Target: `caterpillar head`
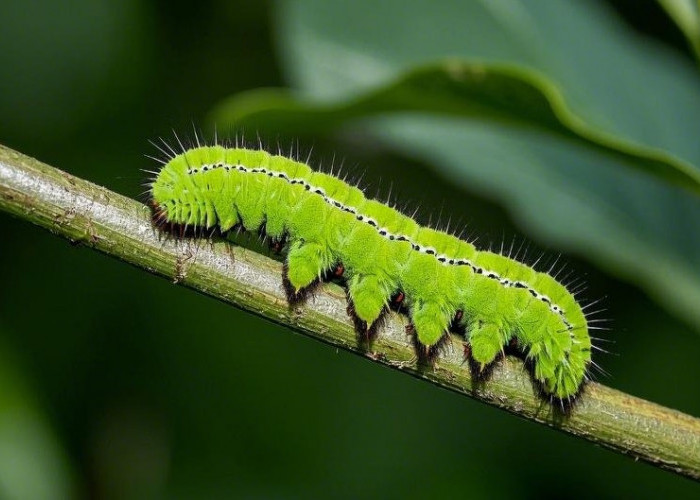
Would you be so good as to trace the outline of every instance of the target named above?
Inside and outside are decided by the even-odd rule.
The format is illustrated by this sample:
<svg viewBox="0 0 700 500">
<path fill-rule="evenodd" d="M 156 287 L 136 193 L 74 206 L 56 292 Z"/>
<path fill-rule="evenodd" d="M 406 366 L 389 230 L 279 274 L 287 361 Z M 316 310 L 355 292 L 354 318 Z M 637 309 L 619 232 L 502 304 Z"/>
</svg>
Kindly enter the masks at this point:
<svg viewBox="0 0 700 500">
<path fill-rule="evenodd" d="M 198 192 L 199 191 L 188 173 L 188 167 L 182 156 L 178 155 L 170 160 L 159 173 L 151 186 L 150 192 L 151 196 L 150 204 L 152 211 L 154 223 L 159 226 L 165 225 L 195 227 L 203 225 L 204 207 Z"/>
</svg>

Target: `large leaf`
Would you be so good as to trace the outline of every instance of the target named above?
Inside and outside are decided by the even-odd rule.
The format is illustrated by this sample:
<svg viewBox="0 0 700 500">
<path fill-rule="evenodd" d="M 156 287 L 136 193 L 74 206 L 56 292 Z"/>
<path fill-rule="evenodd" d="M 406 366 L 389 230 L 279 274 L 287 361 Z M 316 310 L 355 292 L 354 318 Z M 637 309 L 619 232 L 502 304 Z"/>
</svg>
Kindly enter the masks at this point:
<svg viewBox="0 0 700 500">
<path fill-rule="evenodd" d="M 453 60 L 412 70 L 394 81 L 350 100 L 331 103 L 317 103 L 298 98 L 284 89 L 262 89 L 236 95 L 219 105 L 211 117 L 214 123 L 236 124 L 255 130 L 273 124 L 278 131 L 297 132 L 301 129 L 306 133 L 325 131 L 350 119 L 393 112 L 423 111 L 427 113 L 478 119 L 530 129 L 540 128 L 561 138 L 568 138 L 618 158 L 624 164 L 655 176 L 700 195 L 700 169 L 663 151 L 626 141 L 588 124 L 568 108 L 559 90 L 549 81 L 532 71 L 515 67 L 489 65 Z"/>
<path fill-rule="evenodd" d="M 254 123 L 316 131 L 364 116 L 361 126 L 392 142 L 395 148 L 422 158 L 466 187 L 494 194 L 532 232 L 593 261 L 644 286 L 651 295 L 700 326 L 700 202 L 697 196 L 669 185 L 668 180 L 695 190 L 700 154 L 697 125 L 700 121 L 700 79 L 692 63 L 648 42 L 644 43 L 596 3 L 536 1 L 462 2 L 428 2 L 308 1 L 281 3 L 282 47 L 289 76 L 298 88 L 299 103 L 274 93 L 237 103 L 236 120 L 258 116 Z M 486 79 L 481 86 L 455 81 L 449 66 L 414 72 L 416 67 L 447 56 L 478 61 Z"/>
</svg>

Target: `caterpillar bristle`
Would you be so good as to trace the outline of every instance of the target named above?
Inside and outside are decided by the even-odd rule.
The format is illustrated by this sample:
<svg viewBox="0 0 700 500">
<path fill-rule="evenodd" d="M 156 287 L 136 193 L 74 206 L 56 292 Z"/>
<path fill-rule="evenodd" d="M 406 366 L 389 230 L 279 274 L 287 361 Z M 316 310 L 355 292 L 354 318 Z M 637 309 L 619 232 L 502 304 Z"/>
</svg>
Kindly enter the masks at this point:
<svg viewBox="0 0 700 500">
<path fill-rule="evenodd" d="M 165 153 L 167 157 L 168 156 L 172 159 L 179 155 L 178 154 L 174 149 L 163 137 L 159 137 L 159 139 L 164 146 L 169 152 L 170 153 Z"/>
</svg>

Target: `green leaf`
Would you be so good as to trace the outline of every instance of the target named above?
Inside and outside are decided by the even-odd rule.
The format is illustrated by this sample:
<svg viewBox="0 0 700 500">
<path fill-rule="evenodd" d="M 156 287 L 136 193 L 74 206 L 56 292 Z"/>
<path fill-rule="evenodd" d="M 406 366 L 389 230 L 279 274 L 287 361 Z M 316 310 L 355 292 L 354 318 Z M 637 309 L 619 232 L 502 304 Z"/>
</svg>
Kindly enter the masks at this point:
<svg viewBox="0 0 700 500">
<path fill-rule="evenodd" d="M 656 0 L 673 20 L 686 38 L 697 59 L 700 61 L 700 2 L 696 0 Z"/>
<path fill-rule="evenodd" d="M 670 310 L 700 326 L 700 200 L 697 196 L 700 149 L 697 126 L 700 122 L 700 78 L 692 62 L 639 37 L 610 12 L 593 2 L 514 1 L 436 3 L 432 2 L 307 0 L 279 4 L 280 45 L 288 76 L 296 88 L 293 95 L 271 91 L 245 95 L 222 105 L 215 115 L 219 125 L 242 124 L 254 129 L 323 133 L 335 127 L 355 127 L 385 140 L 401 153 L 422 159 L 466 190 L 485 193 L 500 201 L 530 234 L 585 257 L 610 272 L 634 281 Z"/>
<path fill-rule="evenodd" d="M 252 130 L 269 127 L 272 123 L 278 131 L 312 133 L 321 133 L 352 119 L 394 112 L 418 112 L 467 118 L 474 118 L 526 129 L 539 128 L 563 138 L 580 141 L 587 146 L 619 158 L 625 165 L 658 177 L 700 195 L 700 169 L 663 151 L 625 141 L 587 123 L 568 108 L 561 93 L 554 84 L 535 72 L 511 66 L 490 66 L 479 63 L 453 60 L 411 70 L 393 82 L 353 99 L 331 104 L 320 104 L 299 99 L 284 89 L 269 89 L 255 90 L 232 97 L 217 107 L 211 119 L 214 123 L 238 126 Z"/>
</svg>

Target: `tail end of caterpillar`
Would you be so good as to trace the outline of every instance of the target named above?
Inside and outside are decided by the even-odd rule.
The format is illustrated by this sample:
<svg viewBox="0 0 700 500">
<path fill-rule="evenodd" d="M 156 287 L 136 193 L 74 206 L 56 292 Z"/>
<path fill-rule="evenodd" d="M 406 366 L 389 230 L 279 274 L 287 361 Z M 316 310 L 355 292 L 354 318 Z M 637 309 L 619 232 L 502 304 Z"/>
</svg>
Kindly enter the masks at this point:
<svg viewBox="0 0 700 500">
<path fill-rule="evenodd" d="M 588 366 L 590 362 L 589 348 L 579 343 L 573 343 L 563 349 L 547 341 L 532 343 L 495 324 L 476 320 L 469 328 L 467 335 L 468 342 L 464 344 L 464 358 L 469 364 L 473 379 L 477 382 L 483 382 L 490 377 L 496 364 L 508 353 L 522 359 L 538 394 L 542 399 L 547 400 L 564 414 L 568 414 L 573 408 L 583 392 L 588 378 Z M 554 336 L 548 335 L 546 338 L 551 340 Z"/>
</svg>

